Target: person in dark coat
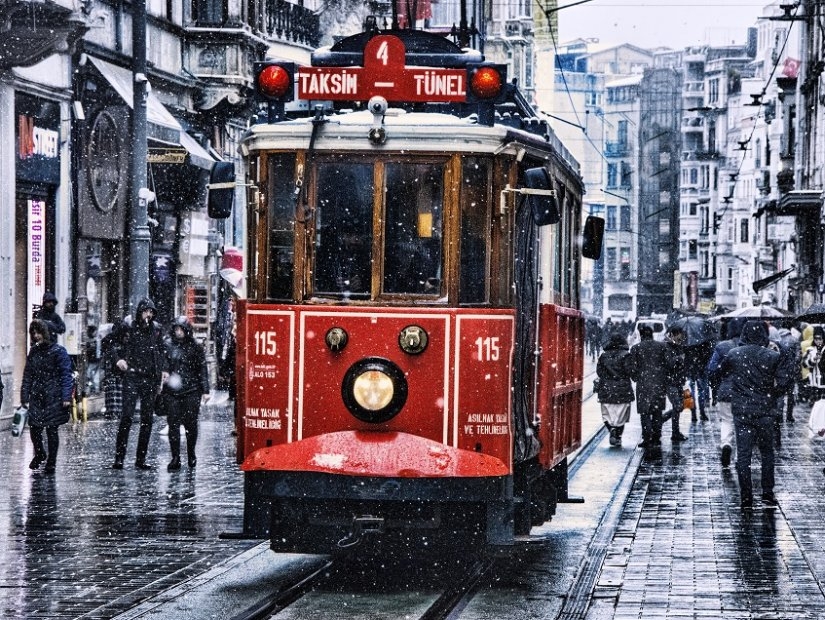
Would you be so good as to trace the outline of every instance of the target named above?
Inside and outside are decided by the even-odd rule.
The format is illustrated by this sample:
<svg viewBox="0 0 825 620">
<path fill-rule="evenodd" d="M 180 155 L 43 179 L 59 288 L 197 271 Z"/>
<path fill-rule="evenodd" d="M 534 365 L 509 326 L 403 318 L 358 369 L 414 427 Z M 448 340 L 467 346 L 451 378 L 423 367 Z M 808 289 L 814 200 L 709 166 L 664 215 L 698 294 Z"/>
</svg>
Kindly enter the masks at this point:
<svg viewBox="0 0 825 620">
<path fill-rule="evenodd" d="M 30 324 L 29 331 L 32 345 L 28 354 L 21 385 L 21 405 L 28 409 L 28 419 L 31 440 L 34 448 L 34 457 L 28 466 L 32 469 L 38 469 L 42 463 L 46 462 L 45 473 L 55 472 L 59 444 L 58 427 L 69 421 L 73 386 L 72 364 L 65 348 L 51 340 L 50 328 L 45 321 L 36 319 Z M 43 447 L 43 429 L 47 432 L 48 452 Z"/>
<path fill-rule="evenodd" d="M 652 455 L 660 451 L 662 424 L 662 412 L 664 408 L 667 383 L 668 356 L 665 343 L 654 340 L 652 327 L 643 324 L 638 327 L 640 342 L 630 349 L 630 375 L 636 384 L 636 395 L 637 407 L 642 425 L 643 440 L 639 445 Z"/>
<path fill-rule="evenodd" d="M 124 373 L 116 364 L 122 357 L 124 348 L 126 344 L 131 320 L 127 321 L 119 318 L 114 321 L 110 332 L 101 340 L 101 366 L 104 372 L 103 387 L 106 413 L 110 416 L 120 418 L 122 412 L 123 398 L 123 383 Z"/>
<path fill-rule="evenodd" d="M 686 377 L 686 359 L 683 345 L 686 335 L 683 329 L 678 326 L 672 326 L 668 329 L 665 342 L 667 351 L 666 371 L 667 385 L 666 391 L 667 398 L 671 405 L 671 409 L 663 415 L 663 422 L 671 419 L 671 442 L 675 443 L 687 440 L 686 436 L 680 432 L 680 416 L 684 406 L 684 385 Z"/>
<path fill-rule="evenodd" d="M 749 509 L 753 504 L 751 472 L 751 461 L 754 441 L 758 446 L 761 456 L 761 469 L 762 503 L 769 506 L 776 506 L 778 502 L 774 494 L 774 410 L 777 397 L 786 390 L 793 377 L 787 366 L 781 363 L 781 354 L 769 348 L 768 328 L 766 322 L 759 320 L 749 320 L 743 328 L 739 346 L 730 350 L 721 364 L 721 375 L 731 379 L 731 399 L 737 447 L 736 467 L 742 508 Z"/>
<path fill-rule="evenodd" d="M 707 367 L 707 372 L 712 390 L 716 401 L 717 412 L 720 420 L 720 436 L 721 464 L 723 469 L 727 469 L 730 465 L 735 439 L 731 400 L 733 396 L 731 378 L 722 376 L 721 371 L 722 363 L 729 352 L 740 344 L 740 335 L 747 318 L 743 317 L 735 317 L 730 319 L 726 326 L 727 339 L 719 342 L 715 347 Z"/>
<path fill-rule="evenodd" d="M 691 410 L 691 422 L 704 421 L 710 421 L 706 411 L 710 403 L 710 385 L 706 372 L 706 368 L 715 346 L 713 341 L 706 341 L 699 344 L 684 347 L 685 357 L 685 368 L 687 377 L 694 400 L 694 406 Z M 699 415 L 697 419 L 697 406 L 699 411 Z"/>
<path fill-rule="evenodd" d="M 166 343 L 167 367 L 169 376 L 163 387 L 163 397 L 168 419 L 171 460 L 167 467 L 168 471 L 179 470 L 181 466 L 180 457 L 180 426 L 184 427 L 187 443 L 188 465 L 190 469 L 195 468 L 197 462 L 195 449 L 198 433 L 198 419 L 201 403 L 209 399 L 210 386 L 204 348 L 194 339 L 192 324 L 184 317 L 179 317 L 172 326 L 169 339 Z"/>
<path fill-rule="evenodd" d="M 630 403 L 635 400 L 631 381 L 630 354 L 626 339 L 622 334 L 614 333 L 610 337 L 602 353 L 598 359 L 596 371 L 599 383 L 598 390 L 598 398 L 601 405 L 602 418 L 610 433 L 609 441 L 611 446 L 621 446 L 621 438 L 626 424 L 630 415 Z"/>
<path fill-rule="evenodd" d="M 145 470 L 153 468 L 146 460 L 153 421 L 156 399 L 167 376 L 166 367 L 166 356 L 161 327 L 154 321 L 156 309 L 151 299 L 145 298 L 138 303 L 125 344 L 121 350 L 121 356 L 115 365 L 124 373 L 123 386 L 123 407 L 116 442 L 115 460 L 112 466 L 115 470 L 123 468 L 133 416 L 140 400 L 140 428 L 136 453 L 136 468 Z"/>
<path fill-rule="evenodd" d="M 41 307 L 36 313 L 35 318 L 46 322 L 49 332 L 51 342 L 57 342 L 57 337 L 66 332 L 66 327 L 64 322 L 60 315 L 56 312 L 57 297 L 51 292 L 45 292 L 42 298 L 42 303 Z"/>
</svg>

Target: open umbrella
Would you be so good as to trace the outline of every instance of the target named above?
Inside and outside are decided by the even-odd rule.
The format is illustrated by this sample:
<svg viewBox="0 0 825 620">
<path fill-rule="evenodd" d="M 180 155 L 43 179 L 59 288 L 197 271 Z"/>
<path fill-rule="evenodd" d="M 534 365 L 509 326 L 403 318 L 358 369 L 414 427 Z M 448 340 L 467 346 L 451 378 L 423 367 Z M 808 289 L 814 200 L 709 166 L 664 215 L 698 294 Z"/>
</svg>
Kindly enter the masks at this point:
<svg viewBox="0 0 825 620">
<path fill-rule="evenodd" d="M 757 318 L 781 318 L 789 315 L 781 310 L 766 304 L 762 304 L 757 306 L 750 306 L 734 310 L 722 316 L 724 318 L 746 317 Z"/>
<path fill-rule="evenodd" d="M 796 318 L 799 320 L 808 323 L 825 323 L 825 304 L 821 303 L 814 303 Z"/>
<path fill-rule="evenodd" d="M 698 316 L 684 316 L 672 322 L 670 327 L 679 327 L 685 332 L 686 338 L 684 343 L 687 347 L 713 341 L 716 335 L 714 327 L 706 318 Z"/>
</svg>

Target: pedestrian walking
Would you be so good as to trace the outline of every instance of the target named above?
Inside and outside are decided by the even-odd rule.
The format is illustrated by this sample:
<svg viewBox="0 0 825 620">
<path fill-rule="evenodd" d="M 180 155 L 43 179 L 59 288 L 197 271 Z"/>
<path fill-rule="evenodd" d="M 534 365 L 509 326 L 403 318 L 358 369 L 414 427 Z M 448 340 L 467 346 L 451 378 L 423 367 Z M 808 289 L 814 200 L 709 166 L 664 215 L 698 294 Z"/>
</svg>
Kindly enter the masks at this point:
<svg viewBox="0 0 825 620">
<path fill-rule="evenodd" d="M 806 323 L 801 324 L 802 331 L 800 345 L 800 351 L 802 359 L 800 377 L 798 383 L 798 401 L 812 403 L 815 399 L 812 398 L 810 392 L 810 369 L 805 366 L 805 359 L 807 351 L 813 343 L 813 338 L 814 326 Z"/>
<path fill-rule="evenodd" d="M 108 416 L 120 419 L 123 403 L 123 384 L 124 372 L 117 366 L 117 362 L 122 358 L 131 322 L 131 318 L 127 316 L 127 320 L 118 318 L 113 322 L 111 330 L 101 341 L 101 366 L 103 373 L 103 386 L 105 410 Z"/>
<path fill-rule="evenodd" d="M 29 326 L 29 334 L 32 344 L 27 357 L 21 385 L 21 405 L 28 409 L 28 419 L 31 440 L 34 448 L 34 456 L 28 467 L 38 469 L 42 463 L 46 462 L 45 473 L 55 473 L 59 442 L 58 427 L 69 421 L 73 386 L 73 379 L 71 361 L 64 347 L 51 340 L 51 330 L 44 320 L 35 319 Z M 44 449 L 43 438 L 44 429 L 46 433 L 48 450 Z"/>
<path fill-rule="evenodd" d="M 820 325 L 813 328 L 813 343 L 806 349 L 803 361 L 803 365 L 808 371 L 808 393 L 812 402 L 822 399 L 825 395 L 825 331 Z"/>
<path fill-rule="evenodd" d="M 740 491 L 741 508 L 748 509 L 753 506 L 753 496 L 751 474 L 751 462 L 754 443 L 758 446 L 761 457 L 761 498 L 764 505 L 776 506 L 778 502 L 774 494 L 774 409 L 777 396 L 787 389 L 787 383 L 793 380 L 791 370 L 784 364 L 780 363 L 782 356 L 769 348 L 768 325 L 762 320 L 749 320 L 743 328 L 739 346 L 730 350 L 721 364 L 721 375 L 731 379 L 731 401 L 737 448 L 736 468 Z"/>
<path fill-rule="evenodd" d="M 710 386 L 706 369 L 714 348 L 714 341 L 707 341 L 702 343 L 685 347 L 685 370 L 695 406 L 691 409 L 691 422 L 700 421 L 710 421 L 706 411 L 710 403 Z M 697 419 L 697 406 L 699 415 Z"/>
<path fill-rule="evenodd" d="M 735 445 L 735 436 L 731 401 L 733 397 L 732 385 L 730 376 L 722 376 L 721 370 L 722 364 L 729 352 L 740 344 L 740 335 L 747 318 L 741 317 L 735 317 L 728 320 L 726 327 L 727 339 L 716 344 L 707 368 L 707 372 L 716 402 L 716 409 L 720 422 L 720 435 L 721 465 L 723 469 L 729 468 Z"/>
<path fill-rule="evenodd" d="M 665 340 L 666 350 L 666 395 L 671 407 L 662 417 L 663 423 L 671 419 L 671 443 L 677 443 L 689 439 L 680 431 L 680 415 L 684 408 L 684 387 L 686 376 L 686 359 L 683 345 L 686 337 L 685 331 L 680 326 L 671 326 L 667 331 Z"/>
<path fill-rule="evenodd" d="M 136 468 L 144 470 L 153 468 L 146 461 L 154 414 L 156 397 L 160 392 L 163 382 L 167 379 L 165 350 L 161 328 L 154 320 L 156 309 L 151 299 L 145 298 L 138 303 L 125 343 L 121 350 L 121 356 L 115 365 L 124 373 L 123 384 L 123 406 L 116 440 L 114 469 L 123 469 L 132 422 L 139 400 L 140 404 L 140 427 L 135 464 Z"/>
<path fill-rule="evenodd" d="M 638 329 L 641 341 L 630 349 L 630 374 L 635 383 L 637 408 L 642 426 L 643 441 L 638 445 L 644 448 L 649 455 L 654 455 L 660 451 L 662 424 L 662 412 L 665 406 L 665 396 L 667 384 L 667 370 L 668 364 L 666 344 L 653 339 L 653 329 L 648 325 L 640 325 Z"/>
<path fill-rule="evenodd" d="M 57 343 L 57 337 L 66 332 L 66 326 L 61 316 L 56 312 L 57 298 L 53 293 L 46 291 L 43 295 L 40 309 L 35 313 L 35 318 L 46 322 L 49 332 L 50 340 Z"/>
<path fill-rule="evenodd" d="M 610 337 L 602 353 L 598 358 L 596 371 L 598 379 L 598 399 L 601 404 L 602 419 L 610 434 L 609 440 L 610 446 L 621 446 L 621 438 L 630 415 L 630 403 L 635 400 L 631 378 L 630 356 L 629 349 L 626 339 L 622 334 L 614 333 Z"/>
<path fill-rule="evenodd" d="M 191 470 L 197 466 L 196 445 L 198 433 L 198 421 L 201 404 L 209 399 L 210 386 L 204 348 L 194 339 L 192 324 L 184 317 L 179 317 L 173 324 L 166 345 L 168 379 L 164 384 L 162 394 L 168 422 L 168 437 L 171 455 L 171 459 L 167 467 L 168 472 L 181 469 L 180 452 L 180 429 L 183 425 L 186 437 L 188 465 Z"/>
</svg>

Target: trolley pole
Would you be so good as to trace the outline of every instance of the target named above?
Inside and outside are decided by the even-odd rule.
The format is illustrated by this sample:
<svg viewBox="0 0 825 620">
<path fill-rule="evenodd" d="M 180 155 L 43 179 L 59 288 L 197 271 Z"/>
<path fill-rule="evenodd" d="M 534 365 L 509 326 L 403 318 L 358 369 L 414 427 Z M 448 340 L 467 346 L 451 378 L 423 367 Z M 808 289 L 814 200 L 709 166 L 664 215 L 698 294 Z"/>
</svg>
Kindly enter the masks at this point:
<svg viewBox="0 0 825 620">
<path fill-rule="evenodd" d="M 129 273 L 130 311 L 134 311 L 140 299 L 148 297 L 149 287 L 149 253 L 151 236 L 148 225 L 148 204 L 154 197 L 147 187 L 147 161 L 148 157 L 147 134 L 147 108 L 148 80 L 146 76 L 146 0 L 132 0 L 132 30 L 133 60 L 132 64 L 133 82 L 132 139 L 130 222 L 130 268 Z"/>
</svg>

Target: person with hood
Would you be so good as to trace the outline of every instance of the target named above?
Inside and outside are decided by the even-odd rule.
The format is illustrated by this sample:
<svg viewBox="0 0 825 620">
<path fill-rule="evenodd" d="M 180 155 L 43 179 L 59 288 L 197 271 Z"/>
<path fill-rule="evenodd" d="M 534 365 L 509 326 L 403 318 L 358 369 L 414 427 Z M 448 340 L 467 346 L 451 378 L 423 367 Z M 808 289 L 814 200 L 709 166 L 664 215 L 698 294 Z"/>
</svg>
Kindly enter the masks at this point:
<svg viewBox="0 0 825 620">
<path fill-rule="evenodd" d="M 599 383 L 598 390 L 598 398 L 601 405 L 602 418 L 610 433 L 609 442 L 611 446 L 621 446 L 621 438 L 626 424 L 630 415 L 630 403 L 635 400 L 630 376 L 630 358 L 629 349 L 626 339 L 622 334 L 615 333 L 610 336 L 602 354 L 598 358 L 596 371 Z"/>
<path fill-rule="evenodd" d="M 727 339 L 716 344 L 707 367 L 707 372 L 716 402 L 720 423 L 720 436 L 721 464 L 723 469 L 729 468 L 733 451 L 735 437 L 731 402 L 732 396 L 732 387 L 730 377 L 722 377 L 721 372 L 722 363 L 730 351 L 740 344 L 739 338 L 743 327 L 748 320 L 744 317 L 736 317 L 729 319 L 726 325 Z"/>
<path fill-rule="evenodd" d="M 740 338 L 740 345 L 730 350 L 722 362 L 720 371 L 722 378 L 730 377 L 732 414 L 734 421 L 737 449 L 736 468 L 740 491 L 740 500 L 742 509 L 750 509 L 753 504 L 753 496 L 751 474 L 751 462 L 754 443 L 758 445 L 761 456 L 761 498 L 764 505 L 771 506 L 779 505 L 774 493 L 774 410 L 777 396 L 786 390 L 793 377 L 788 366 L 782 363 L 780 353 L 769 348 L 768 326 L 763 320 L 750 320 L 744 325 Z"/>
<path fill-rule="evenodd" d="M 156 397 L 161 392 L 162 383 L 167 379 L 165 350 L 161 328 L 154 320 L 156 308 L 151 299 L 145 298 L 138 302 L 133 320 L 116 366 L 124 374 L 123 383 L 123 406 L 116 440 L 114 469 L 123 469 L 130 430 L 138 401 L 140 401 L 140 428 L 136 453 L 136 468 L 146 470 L 153 468 L 146 460 L 153 421 Z"/>
<path fill-rule="evenodd" d="M 51 342 L 57 342 L 57 337 L 66 332 L 66 327 L 64 322 L 60 315 L 56 312 L 57 297 L 51 292 L 45 292 L 42 298 L 42 304 L 40 308 L 36 313 L 35 318 L 46 322 L 49 332 Z"/>
<path fill-rule="evenodd" d="M 630 349 L 630 374 L 635 383 L 637 408 L 641 420 L 643 441 L 638 445 L 644 448 L 648 455 L 654 456 L 661 451 L 662 415 L 665 404 L 669 363 L 666 344 L 653 339 L 653 328 L 649 325 L 643 324 L 638 327 L 640 342 Z"/>
<path fill-rule="evenodd" d="M 166 345 L 167 367 L 169 374 L 162 391 L 169 429 L 168 436 L 171 455 L 171 460 L 167 467 L 168 472 L 181 469 L 180 452 L 180 426 L 184 427 L 186 436 L 188 463 L 190 469 L 195 468 L 197 462 L 195 449 L 198 433 L 198 419 L 201 403 L 209 399 L 210 387 L 205 352 L 202 346 L 194 339 L 192 326 L 186 317 L 181 316 L 173 323 Z"/>
<path fill-rule="evenodd" d="M 777 407 L 777 437 L 779 437 L 779 425 L 782 421 L 783 415 L 787 422 L 794 422 L 795 390 L 801 369 L 801 351 L 800 340 L 790 329 L 783 327 L 774 328 L 770 326 L 770 339 L 779 348 L 779 352 L 783 355 L 783 363 L 790 365 L 793 369 L 793 381 L 785 393 L 778 398 Z"/>
<path fill-rule="evenodd" d="M 56 462 L 59 445 L 58 427 L 69 421 L 73 384 L 71 361 L 65 348 L 51 340 L 51 330 L 44 320 L 35 319 L 30 325 L 29 332 L 32 344 L 27 357 L 21 384 L 21 405 L 28 409 L 28 419 L 31 440 L 34 448 L 34 457 L 28 466 L 32 469 L 38 469 L 45 460 L 45 473 L 53 473 L 56 468 Z M 48 451 L 43 447 L 43 429 L 46 431 Z"/>
</svg>

